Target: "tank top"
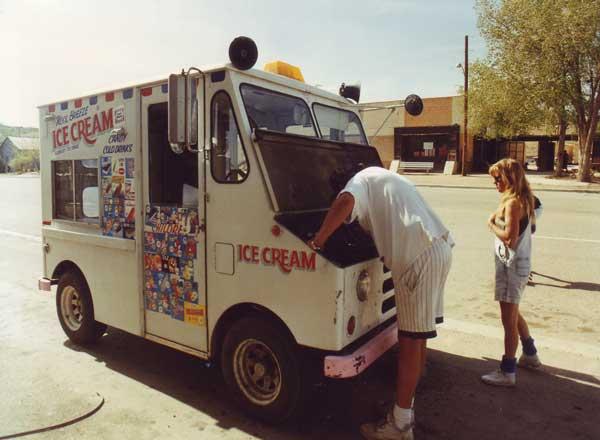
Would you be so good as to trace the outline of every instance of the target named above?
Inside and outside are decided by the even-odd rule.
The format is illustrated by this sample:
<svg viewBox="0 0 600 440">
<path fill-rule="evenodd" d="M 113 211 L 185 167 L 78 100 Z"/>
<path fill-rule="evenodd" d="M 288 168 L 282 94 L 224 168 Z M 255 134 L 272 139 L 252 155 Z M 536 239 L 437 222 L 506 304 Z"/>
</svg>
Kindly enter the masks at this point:
<svg viewBox="0 0 600 440">
<path fill-rule="evenodd" d="M 511 267 L 515 265 L 518 260 L 520 269 L 524 271 L 530 269 L 530 265 L 532 245 L 531 223 L 526 216 L 527 222 L 524 231 L 519 231 L 520 233 L 515 248 L 513 249 L 506 245 L 506 244 L 496 236 L 494 241 L 495 253 L 506 266 Z M 521 227 L 522 220 L 521 219 L 520 226 Z"/>
</svg>

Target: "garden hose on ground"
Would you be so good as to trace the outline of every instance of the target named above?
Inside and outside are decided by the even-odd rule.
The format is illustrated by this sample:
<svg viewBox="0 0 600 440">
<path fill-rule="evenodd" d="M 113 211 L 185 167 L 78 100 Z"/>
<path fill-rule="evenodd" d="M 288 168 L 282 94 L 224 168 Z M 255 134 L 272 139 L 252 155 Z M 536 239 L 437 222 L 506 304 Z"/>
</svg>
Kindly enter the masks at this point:
<svg viewBox="0 0 600 440">
<path fill-rule="evenodd" d="M 95 408 L 88 412 L 76 418 L 63 422 L 59 424 L 23 432 L 7 435 L 0 435 L 0 440 L 11 439 L 24 436 L 46 432 L 57 429 L 62 428 L 74 424 L 83 420 L 93 415 L 100 410 L 100 409 L 104 404 L 104 398 L 98 393 L 96 393 L 101 400 L 99 404 Z"/>
</svg>

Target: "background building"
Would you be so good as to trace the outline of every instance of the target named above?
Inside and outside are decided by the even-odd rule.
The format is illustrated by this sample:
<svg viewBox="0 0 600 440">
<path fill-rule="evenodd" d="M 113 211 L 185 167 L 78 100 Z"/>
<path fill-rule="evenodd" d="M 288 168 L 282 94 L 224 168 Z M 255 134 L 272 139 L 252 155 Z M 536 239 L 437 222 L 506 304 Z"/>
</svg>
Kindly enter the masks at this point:
<svg viewBox="0 0 600 440">
<path fill-rule="evenodd" d="M 406 161 L 433 162 L 435 171 L 443 171 L 447 160 L 460 160 L 460 150 L 463 140 L 462 122 L 463 116 L 463 97 L 459 96 L 423 98 L 424 108 L 422 114 L 415 117 L 405 112 L 400 101 L 371 102 L 363 104 L 364 108 L 361 112 L 368 138 L 371 144 L 377 148 L 386 168 L 395 159 Z M 466 157 L 468 165 L 472 159 L 472 139 L 469 139 Z"/>
<path fill-rule="evenodd" d="M 11 172 L 10 163 L 19 151 L 39 151 L 39 138 L 16 137 L 10 136 L 0 142 L 0 173 Z M 35 169 L 39 171 L 39 161 L 36 165 Z"/>
<path fill-rule="evenodd" d="M 361 113 L 369 143 L 377 148 L 386 168 L 395 158 L 402 161 L 433 162 L 433 172 L 443 172 L 447 160 L 456 161 L 452 170 L 455 174 L 460 172 L 462 146 L 464 141 L 464 106 L 463 96 L 423 98 L 424 109 L 421 115 L 414 117 L 405 112 L 400 100 L 363 103 Z M 510 157 L 520 161 L 531 169 L 542 171 L 553 171 L 559 135 L 548 135 L 535 133 L 506 139 L 497 139 L 489 140 L 473 137 L 469 132 L 465 155 L 465 167 L 467 172 L 486 172 L 490 165 L 500 159 Z M 568 152 L 571 163 L 577 163 L 578 159 L 577 134 L 568 132 L 564 149 Z M 600 168 L 600 137 L 594 143 L 592 163 Z"/>
</svg>

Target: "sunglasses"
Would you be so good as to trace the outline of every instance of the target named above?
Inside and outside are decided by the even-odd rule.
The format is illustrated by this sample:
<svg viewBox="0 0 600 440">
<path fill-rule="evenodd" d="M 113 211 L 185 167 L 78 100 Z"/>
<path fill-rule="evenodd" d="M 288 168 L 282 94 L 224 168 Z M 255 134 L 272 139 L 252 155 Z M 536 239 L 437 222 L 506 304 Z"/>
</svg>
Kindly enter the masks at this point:
<svg viewBox="0 0 600 440">
<path fill-rule="evenodd" d="M 500 183 L 502 179 L 501 176 L 493 176 L 493 179 L 495 183 Z"/>
</svg>

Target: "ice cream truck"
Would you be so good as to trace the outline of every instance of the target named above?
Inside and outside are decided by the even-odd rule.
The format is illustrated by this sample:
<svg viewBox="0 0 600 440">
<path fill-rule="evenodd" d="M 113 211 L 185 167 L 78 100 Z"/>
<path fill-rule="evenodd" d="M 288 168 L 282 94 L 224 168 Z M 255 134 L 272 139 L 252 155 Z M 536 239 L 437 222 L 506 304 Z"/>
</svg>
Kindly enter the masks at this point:
<svg viewBox="0 0 600 440">
<path fill-rule="evenodd" d="M 382 165 L 376 149 L 368 145 L 355 101 L 306 84 L 299 69 L 283 62 L 269 63 L 264 70 L 252 68 L 258 56 L 254 42 L 242 36 L 230 45 L 230 63 L 202 70 L 194 68 L 160 79 L 98 92 L 40 106 L 43 266 L 39 289 L 56 292 L 57 317 L 66 335 L 77 344 L 96 343 L 110 326 L 219 364 L 234 399 L 253 416 L 272 422 L 285 420 L 299 410 L 303 388 L 302 353 L 307 350 L 317 354 L 323 376 L 346 379 L 359 374 L 397 342 L 395 299 L 391 275 L 380 260 L 372 240 L 356 223 L 342 226 L 322 250 L 314 251 L 306 244 L 319 227 L 336 194 L 331 185 L 332 175 L 357 164 Z"/>
</svg>

